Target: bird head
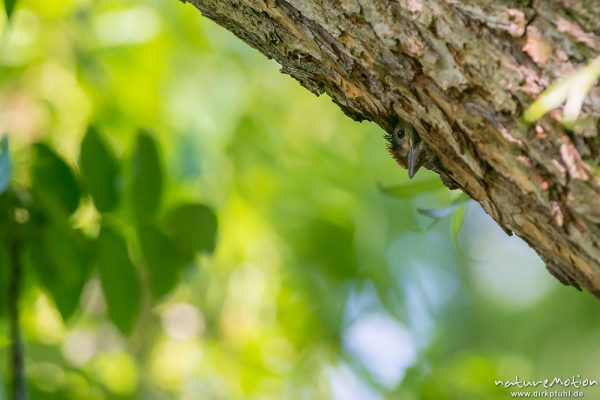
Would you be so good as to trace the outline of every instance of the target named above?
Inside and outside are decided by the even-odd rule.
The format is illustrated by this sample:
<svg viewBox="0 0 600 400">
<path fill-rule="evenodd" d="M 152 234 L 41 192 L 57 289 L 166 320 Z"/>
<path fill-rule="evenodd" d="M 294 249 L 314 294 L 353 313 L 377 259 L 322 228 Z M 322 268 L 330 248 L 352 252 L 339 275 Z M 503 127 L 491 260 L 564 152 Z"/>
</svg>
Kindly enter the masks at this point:
<svg viewBox="0 0 600 400">
<path fill-rule="evenodd" d="M 392 133 L 386 136 L 388 143 L 388 148 L 391 154 L 400 165 L 408 170 L 408 176 L 412 179 L 423 163 L 422 156 L 424 144 L 413 127 L 407 123 L 402 121 L 397 124 Z"/>
</svg>

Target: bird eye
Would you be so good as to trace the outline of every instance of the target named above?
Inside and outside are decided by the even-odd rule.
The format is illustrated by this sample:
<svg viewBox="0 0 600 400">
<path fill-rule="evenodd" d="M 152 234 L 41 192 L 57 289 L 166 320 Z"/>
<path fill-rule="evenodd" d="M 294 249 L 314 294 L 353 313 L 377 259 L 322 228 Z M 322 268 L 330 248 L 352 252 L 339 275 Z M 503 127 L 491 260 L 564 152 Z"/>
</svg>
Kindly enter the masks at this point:
<svg viewBox="0 0 600 400">
<path fill-rule="evenodd" d="M 405 132 L 403 128 L 401 127 L 397 127 L 395 131 L 395 134 L 398 140 L 403 140 L 405 136 Z"/>
</svg>

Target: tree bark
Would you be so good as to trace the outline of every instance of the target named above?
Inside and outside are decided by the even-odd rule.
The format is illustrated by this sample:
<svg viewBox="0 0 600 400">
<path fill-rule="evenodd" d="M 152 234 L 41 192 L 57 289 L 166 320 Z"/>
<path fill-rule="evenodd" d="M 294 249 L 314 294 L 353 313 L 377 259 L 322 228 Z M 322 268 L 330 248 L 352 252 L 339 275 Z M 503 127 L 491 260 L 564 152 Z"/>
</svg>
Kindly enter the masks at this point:
<svg viewBox="0 0 600 400">
<path fill-rule="evenodd" d="M 548 269 L 561 283 L 587 289 L 600 298 L 600 178 L 596 175 L 600 161 L 600 89 L 596 85 L 587 97 L 583 107 L 582 122 L 572 133 L 562 128 L 560 111 L 551 112 L 529 127 L 519 123 L 519 117 L 549 84 L 588 62 L 600 49 L 600 0 L 462 0 L 188 0 L 207 16 L 282 65 L 282 71 L 290 75 L 315 94 L 327 93 L 346 114 L 356 120 L 372 120 L 390 133 L 399 118 L 409 121 L 439 160 L 433 167 L 442 177 L 443 181 L 461 188 L 480 204 L 508 233 L 513 232 L 525 240 L 545 260 Z"/>
</svg>

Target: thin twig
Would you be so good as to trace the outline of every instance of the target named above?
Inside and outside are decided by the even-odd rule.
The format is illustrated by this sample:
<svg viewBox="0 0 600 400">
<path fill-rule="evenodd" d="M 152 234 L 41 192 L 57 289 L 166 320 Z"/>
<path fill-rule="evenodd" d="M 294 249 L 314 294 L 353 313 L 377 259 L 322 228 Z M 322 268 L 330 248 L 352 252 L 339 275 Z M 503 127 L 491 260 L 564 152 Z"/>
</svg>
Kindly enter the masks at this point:
<svg viewBox="0 0 600 400">
<path fill-rule="evenodd" d="M 21 284 L 21 277 L 22 271 L 20 259 L 18 238 L 12 240 L 10 248 L 10 272 L 11 274 L 9 284 L 8 302 L 11 327 L 11 358 L 12 380 L 12 400 L 26 400 L 28 397 L 25 375 L 23 346 L 21 336 L 19 310 L 19 304 Z"/>
</svg>

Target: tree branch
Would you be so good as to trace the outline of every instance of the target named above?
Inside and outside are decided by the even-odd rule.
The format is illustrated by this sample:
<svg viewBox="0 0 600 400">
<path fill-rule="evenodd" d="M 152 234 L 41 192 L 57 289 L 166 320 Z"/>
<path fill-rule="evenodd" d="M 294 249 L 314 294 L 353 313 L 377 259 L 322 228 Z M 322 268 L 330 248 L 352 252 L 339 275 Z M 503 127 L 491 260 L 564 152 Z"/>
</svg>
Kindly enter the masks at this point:
<svg viewBox="0 0 600 400">
<path fill-rule="evenodd" d="M 459 187 L 475 199 L 509 233 L 514 232 L 531 245 L 546 262 L 549 271 L 564 284 L 585 288 L 600 298 L 600 179 L 593 174 L 600 162 L 600 140 L 598 136 L 600 111 L 600 89 L 595 87 L 584 104 L 581 124 L 571 133 L 560 124 L 561 112 L 552 112 L 532 126 L 519 124 L 520 116 L 548 85 L 590 60 L 600 49 L 600 9 L 597 1 L 588 1 L 439 0 L 190 0 L 201 12 L 282 65 L 282 71 L 290 75 L 315 94 L 327 93 L 346 114 L 357 120 L 369 119 L 390 133 L 399 117 L 411 123 L 438 161 L 425 166 L 438 172 L 446 184 Z"/>
</svg>

